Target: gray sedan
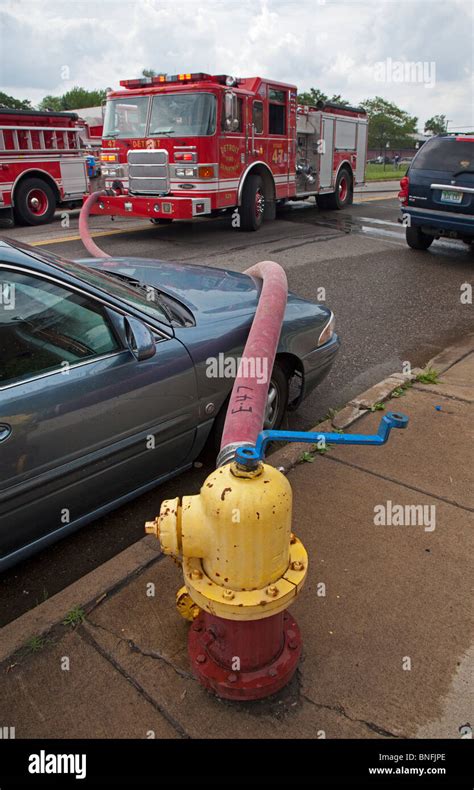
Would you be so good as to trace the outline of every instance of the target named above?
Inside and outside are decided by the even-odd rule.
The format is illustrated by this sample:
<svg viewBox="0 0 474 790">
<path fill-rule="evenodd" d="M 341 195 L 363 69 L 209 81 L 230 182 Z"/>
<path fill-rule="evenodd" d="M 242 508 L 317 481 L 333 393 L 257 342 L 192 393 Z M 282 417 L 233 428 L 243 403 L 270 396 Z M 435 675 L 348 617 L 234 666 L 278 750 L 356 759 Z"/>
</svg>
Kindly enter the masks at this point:
<svg viewBox="0 0 474 790">
<path fill-rule="evenodd" d="M 191 466 L 207 444 L 218 448 L 228 397 L 258 301 L 261 283 L 247 275 L 210 267 L 131 258 L 69 261 L 15 242 L 0 241 L 0 571 Z M 287 408 L 295 408 L 329 372 L 339 345 L 330 309 L 290 294 L 269 389 L 265 428 L 279 428 Z"/>
</svg>

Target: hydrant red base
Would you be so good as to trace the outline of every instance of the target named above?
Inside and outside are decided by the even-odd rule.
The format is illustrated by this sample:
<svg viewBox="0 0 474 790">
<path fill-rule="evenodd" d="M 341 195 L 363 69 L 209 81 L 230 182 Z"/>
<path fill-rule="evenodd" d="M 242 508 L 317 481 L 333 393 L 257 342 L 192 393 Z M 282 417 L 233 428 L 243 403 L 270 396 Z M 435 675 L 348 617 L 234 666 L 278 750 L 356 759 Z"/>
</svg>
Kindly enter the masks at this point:
<svg viewBox="0 0 474 790">
<path fill-rule="evenodd" d="M 287 611 L 264 619 L 243 622 L 227 620 L 201 612 L 191 626 L 188 641 L 189 654 L 194 672 L 202 685 L 222 698 L 245 701 L 261 699 L 276 693 L 289 682 L 295 671 L 301 654 L 302 644 L 299 628 L 293 617 Z"/>
</svg>

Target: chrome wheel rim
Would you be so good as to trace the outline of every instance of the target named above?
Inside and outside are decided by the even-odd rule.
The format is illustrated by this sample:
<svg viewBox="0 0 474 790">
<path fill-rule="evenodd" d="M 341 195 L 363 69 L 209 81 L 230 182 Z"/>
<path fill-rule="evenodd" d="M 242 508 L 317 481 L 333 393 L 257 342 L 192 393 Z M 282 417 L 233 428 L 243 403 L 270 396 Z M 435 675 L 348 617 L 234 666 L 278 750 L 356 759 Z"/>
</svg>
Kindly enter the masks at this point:
<svg viewBox="0 0 474 790">
<path fill-rule="evenodd" d="M 270 385 L 267 399 L 264 423 L 264 430 L 272 429 L 275 425 L 279 409 L 279 401 L 280 399 L 277 387 L 272 379 Z"/>
<path fill-rule="evenodd" d="M 255 214 L 257 219 L 260 219 L 264 212 L 265 204 L 265 199 L 262 192 L 259 188 L 256 193 L 255 200 Z"/>
</svg>

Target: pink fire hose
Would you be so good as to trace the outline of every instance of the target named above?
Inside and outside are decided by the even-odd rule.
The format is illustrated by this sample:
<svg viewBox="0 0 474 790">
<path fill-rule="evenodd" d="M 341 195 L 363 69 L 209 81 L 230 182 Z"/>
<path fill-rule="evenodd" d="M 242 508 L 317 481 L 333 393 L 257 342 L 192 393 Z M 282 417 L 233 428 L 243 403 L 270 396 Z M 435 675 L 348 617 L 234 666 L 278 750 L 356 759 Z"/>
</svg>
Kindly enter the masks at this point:
<svg viewBox="0 0 474 790">
<path fill-rule="evenodd" d="M 286 273 L 280 265 L 272 261 L 264 261 L 258 263 L 244 272 L 249 275 L 264 280 L 256 312 L 243 353 L 231 395 L 224 426 L 220 452 L 217 461 L 218 466 L 232 460 L 236 447 L 245 444 L 255 445 L 258 435 L 262 429 L 265 415 L 269 386 L 286 307 L 288 291 Z M 262 369 L 265 375 L 261 376 Z"/>
<path fill-rule="evenodd" d="M 90 194 L 84 203 L 81 210 L 79 218 L 79 232 L 83 243 L 89 253 L 95 258 L 109 258 L 110 256 L 98 247 L 92 239 L 89 231 L 88 224 L 89 215 L 91 206 L 101 197 L 107 194 L 106 190 L 101 190 Z"/>
<path fill-rule="evenodd" d="M 286 273 L 280 265 L 272 261 L 262 261 L 246 270 L 245 274 L 264 280 L 256 312 L 242 356 L 232 391 L 226 417 L 217 465 L 222 465 L 233 459 L 236 448 L 242 444 L 255 445 L 258 435 L 262 429 L 265 415 L 269 386 L 286 307 L 288 291 Z M 92 205 L 107 192 L 103 190 L 91 194 L 84 203 L 79 218 L 79 230 L 84 246 L 93 257 L 106 258 L 111 257 L 97 246 L 92 239 L 88 227 L 89 212 Z"/>
</svg>

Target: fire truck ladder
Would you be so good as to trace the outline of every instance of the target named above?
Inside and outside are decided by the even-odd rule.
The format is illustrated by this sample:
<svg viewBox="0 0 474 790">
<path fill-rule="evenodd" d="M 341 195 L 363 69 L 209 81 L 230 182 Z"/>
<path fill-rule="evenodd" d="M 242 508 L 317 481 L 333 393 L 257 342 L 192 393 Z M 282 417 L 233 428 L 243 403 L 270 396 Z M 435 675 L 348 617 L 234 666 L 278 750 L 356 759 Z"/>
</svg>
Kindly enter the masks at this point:
<svg viewBox="0 0 474 790">
<path fill-rule="evenodd" d="M 55 155 L 59 153 L 76 154 L 82 151 L 79 138 L 80 129 L 76 128 L 45 126 L 47 127 L 31 126 L 32 127 L 7 125 L 0 127 L 0 154 L 23 154 L 28 151 L 43 155 Z M 46 139 L 45 133 L 50 133 Z"/>
</svg>

